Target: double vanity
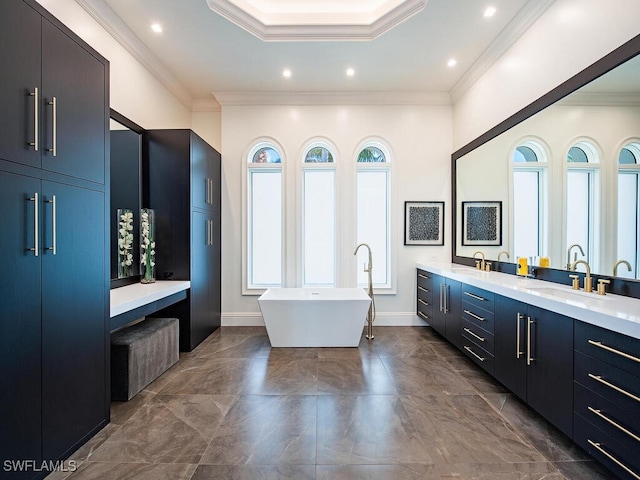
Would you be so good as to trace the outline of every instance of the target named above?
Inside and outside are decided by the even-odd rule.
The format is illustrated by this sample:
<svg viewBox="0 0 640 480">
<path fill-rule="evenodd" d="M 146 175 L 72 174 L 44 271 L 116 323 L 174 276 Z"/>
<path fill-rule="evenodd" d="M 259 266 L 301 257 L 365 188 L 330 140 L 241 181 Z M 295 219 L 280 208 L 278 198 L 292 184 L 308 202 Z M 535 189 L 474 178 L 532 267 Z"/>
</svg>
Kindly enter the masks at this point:
<svg viewBox="0 0 640 480">
<path fill-rule="evenodd" d="M 457 264 L 430 264 L 417 264 L 417 314 L 468 357 L 621 478 L 640 479 L 640 459 L 637 454 L 640 449 L 640 299 L 615 295 L 590 293 L 567 286 L 498 272 L 488 272 Z"/>
</svg>

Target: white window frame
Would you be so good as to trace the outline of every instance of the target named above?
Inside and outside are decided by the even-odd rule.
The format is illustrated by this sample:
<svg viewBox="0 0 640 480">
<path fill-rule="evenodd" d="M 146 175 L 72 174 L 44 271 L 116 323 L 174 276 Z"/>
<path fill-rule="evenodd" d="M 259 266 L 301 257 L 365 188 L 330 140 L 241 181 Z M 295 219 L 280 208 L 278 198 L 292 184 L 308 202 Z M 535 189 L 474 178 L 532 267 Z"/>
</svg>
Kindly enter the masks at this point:
<svg viewBox="0 0 640 480">
<path fill-rule="evenodd" d="M 629 278 L 637 278 L 640 274 L 640 163 L 632 164 L 622 164 L 618 163 L 619 155 L 620 151 L 625 148 L 633 152 L 637 162 L 640 162 L 640 140 L 626 142 L 624 146 L 620 149 L 616 158 L 617 172 L 616 185 L 618 185 L 616 192 L 616 212 L 619 212 L 619 179 L 621 175 L 632 175 L 635 177 L 636 189 L 636 196 L 635 200 L 636 208 L 636 253 L 634 259 L 621 258 L 620 254 L 617 251 L 617 239 L 616 242 L 616 255 L 615 260 L 621 259 L 630 261 L 635 272 L 635 277 L 626 277 Z M 625 276 L 627 270 L 623 265 L 618 268 L 618 276 Z M 620 226 L 616 217 L 616 235 L 619 235 Z"/>
</svg>

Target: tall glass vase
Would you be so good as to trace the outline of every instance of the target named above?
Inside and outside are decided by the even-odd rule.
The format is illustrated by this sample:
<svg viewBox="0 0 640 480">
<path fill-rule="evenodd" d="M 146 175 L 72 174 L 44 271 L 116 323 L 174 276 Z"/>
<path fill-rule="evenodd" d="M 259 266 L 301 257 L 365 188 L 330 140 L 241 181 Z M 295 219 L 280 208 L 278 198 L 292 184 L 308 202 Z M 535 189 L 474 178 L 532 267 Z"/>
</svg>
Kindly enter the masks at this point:
<svg viewBox="0 0 640 480">
<path fill-rule="evenodd" d="M 155 241 L 155 219 L 153 209 L 143 208 L 141 211 L 141 222 L 140 226 L 141 234 L 140 249 L 141 283 L 151 283 L 155 282 L 155 250 L 156 246 Z"/>
<path fill-rule="evenodd" d="M 133 213 L 131 209 L 117 209 L 118 233 L 117 239 L 118 243 L 118 278 L 124 278 L 132 276 L 133 266 Z"/>
</svg>

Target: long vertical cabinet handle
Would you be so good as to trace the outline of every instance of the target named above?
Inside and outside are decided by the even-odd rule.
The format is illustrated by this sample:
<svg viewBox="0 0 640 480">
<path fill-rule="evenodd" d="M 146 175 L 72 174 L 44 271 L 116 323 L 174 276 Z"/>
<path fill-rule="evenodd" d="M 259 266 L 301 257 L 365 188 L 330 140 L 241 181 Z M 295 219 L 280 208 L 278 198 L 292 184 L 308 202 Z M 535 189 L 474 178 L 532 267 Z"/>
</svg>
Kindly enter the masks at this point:
<svg viewBox="0 0 640 480">
<path fill-rule="evenodd" d="M 531 325 L 536 322 L 533 320 L 528 316 L 527 317 L 527 365 L 529 366 L 536 359 L 531 356 Z"/>
<path fill-rule="evenodd" d="M 209 178 L 205 178 L 206 186 L 206 195 L 205 202 L 206 204 L 210 204 L 210 180 Z"/>
<path fill-rule="evenodd" d="M 39 257 L 39 197 L 37 192 L 35 192 L 33 197 L 27 199 L 34 202 L 34 247 L 26 249 L 29 251 L 33 251 L 35 257 Z"/>
<path fill-rule="evenodd" d="M 210 245 L 213 246 L 214 244 L 214 240 L 213 235 L 214 231 L 213 226 L 213 220 L 209 220 L 210 229 L 211 233 L 210 235 L 211 239 L 211 241 Z"/>
<path fill-rule="evenodd" d="M 442 312 L 444 311 L 443 289 L 444 285 L 442 284 L 438 287 L 440 287 L 440 290 L 439 295 L 440 293 L 439 302 L 439 311 Z"/>
<path fill-rule="evenodd" d="M 46 202 L 52 204 L 52 246 L 46 249 L 52 251 L 52 255 L 56 255 L 57 251 L 57 228 L 56 205 L 56 196 L 52 194 L 52 199 Z"/>
<path fill-rule="evenodd" d="M 521 347 L 521 322 L 524 318 L 524 316 L 518 312 L 517 315 L 517 319 L 516 340 L 516 359 L 517 359 L 521 358 L 519 357 L 525 353 L 521 351 L 520 345 Z"/>
<path fill-rule="evenodd" d="M 449 309 L 448 310 L 449 298 L 449 285 L 444 285 L 444 312 L 445 314 L 448 313 Z"/>
<path fill-rule="evenodd" d="M 33 146 L 35 151 L 37 152 L 39 148 L 39 103 L 38 87 L 34 87 L 34 92 L 29 92 L 29 96 L 34 96 L 34 142 L 29 142 L 29 146 Z"/>
<path fill-rule="evenodd" d="M 46 149 L 55 157 L 57 154 L 57 98 L 54 96 L 51 101 L 47 103 L 52 106 L 52 148 Z"/>
</svg>

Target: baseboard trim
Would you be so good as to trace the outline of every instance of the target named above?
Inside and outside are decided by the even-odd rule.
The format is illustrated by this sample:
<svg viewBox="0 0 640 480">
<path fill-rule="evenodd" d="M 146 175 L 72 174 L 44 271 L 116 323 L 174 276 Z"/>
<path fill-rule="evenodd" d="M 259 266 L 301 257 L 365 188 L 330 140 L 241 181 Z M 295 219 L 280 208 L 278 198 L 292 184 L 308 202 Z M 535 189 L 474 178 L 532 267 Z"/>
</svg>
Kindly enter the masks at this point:
<svg viewBox="0 0 640 480">
<path fill-rule="evenodd" d="M 373 326 L 426 326 L 428 324 L 413 312 L 378 312 Z M 253 312 L 229 312 L 221 314 L 221 326 L 265 326 L 261 313 Z M 363 320 L 363 325 L 367 322 Z"/>
</svg>

